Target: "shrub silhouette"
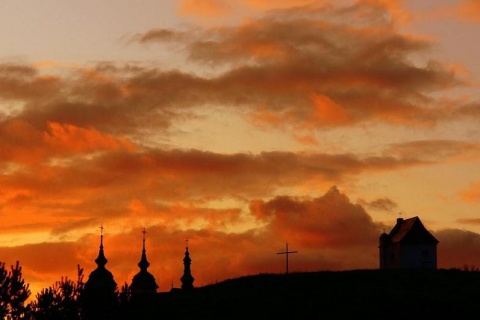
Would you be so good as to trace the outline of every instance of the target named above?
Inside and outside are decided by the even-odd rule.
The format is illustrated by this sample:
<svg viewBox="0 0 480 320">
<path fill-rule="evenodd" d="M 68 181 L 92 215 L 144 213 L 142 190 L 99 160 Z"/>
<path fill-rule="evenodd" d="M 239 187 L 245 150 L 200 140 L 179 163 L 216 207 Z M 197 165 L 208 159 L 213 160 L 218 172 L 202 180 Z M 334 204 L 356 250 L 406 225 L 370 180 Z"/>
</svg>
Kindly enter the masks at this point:
<svg viewBox="0 0 480 320">
<path fill-rule="evenodd" d="M 80 297 L 83 291 L 84 286 L 83 279 L 83 270 L 78 265 L 77 269 L 78 277 L 76 283 L 66 277 L 62 277 L 59 281 L 55 282 L 52 286 L 42 289 L 41 292 L 36 295 L 36 301 L 31 303 L 31 315 L 33 319 L 42 320 L 78 320 L 82 319 L 81 312 Z"/>
<path fill-rule="evenodd" d="M 22 276 L 22 266 L 21 268 L 18 260 L 15 266 L 11 265 L 10 271 L 6 270 L 4 262 L 0 262 L 0 318 L 8 320 L 26 318 L 29 313 L 29 306 L 24 304 L 30 295 L 29 285 L 25 283 L 25 281 Z"/>
</svg>

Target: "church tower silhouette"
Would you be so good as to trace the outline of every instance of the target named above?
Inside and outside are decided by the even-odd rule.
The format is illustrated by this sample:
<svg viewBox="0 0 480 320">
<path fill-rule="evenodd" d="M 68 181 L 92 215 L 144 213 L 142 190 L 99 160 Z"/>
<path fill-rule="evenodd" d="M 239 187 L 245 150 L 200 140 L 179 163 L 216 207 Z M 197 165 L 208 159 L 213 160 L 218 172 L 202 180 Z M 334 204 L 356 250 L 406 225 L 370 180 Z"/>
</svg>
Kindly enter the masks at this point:
<svg viewBox="0 0 480 320">
<path fill-rule="evenodd" d="M 146 232 L 144 227 L 143 234 L 143 246 L 141 258 L 138 264 L 140 271 L 133 277 L 132 282 L 130 288 L 131 288 L 132 296 L 154 295 L 157 291 L 158 286 L 153 275 L 146 270 L 151 265 L 148 261 L 146 256 L 145 241 L 145 236 Z"/>
<path fill-rule="evenodd" d="M 186 247 L 185 256 L 183 260 L 184 268 L 184 273 L 181 278 L 181 284 L 182 282 L 181 288 L 185 290 L 189 290 L 194 288 L 193 284 L 194 280 L 194 278 L 191 273 L 191 260 L 188 248 L 188 240 L 186 240 L 187 243 Z"/>
<path fill-rule="evenodd" d="M 89 274 L 89 278 L 85 284 L 83 296 L 84 310 L 86 319 L 105 319 L 114 316 L 117 304 L 116 293 L 117 285 L 111 272 L 104 267 L 108 261 L 105 257 L 103 243 L 103 224 L 101 227 L 100 246 L 98 255 L 95 261 L 97 268 Z"/>
</svg>

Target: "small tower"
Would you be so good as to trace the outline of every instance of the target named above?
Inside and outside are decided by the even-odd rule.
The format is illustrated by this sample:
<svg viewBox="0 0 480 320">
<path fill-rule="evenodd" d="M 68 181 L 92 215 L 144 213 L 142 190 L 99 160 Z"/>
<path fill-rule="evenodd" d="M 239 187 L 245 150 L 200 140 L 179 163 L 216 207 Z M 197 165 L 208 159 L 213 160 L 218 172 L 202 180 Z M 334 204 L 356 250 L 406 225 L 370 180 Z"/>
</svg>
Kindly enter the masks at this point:
<svg viewBox="0 0 480 320">
<path fill-rule="evenodd" d="M 143 246 L 141 258 L 140 262 L 138 264 L 140 271 L 133 277 L 132 282 L 130 287 L 132 292 L 132 296 L 135 297 L 149 295 L 154 295 L 157 291 L 158 286 L 153 275 L 148 272 L 147 269 L 150 265 L 148 261 L 146 256 L 145 241 L 145 236 L 146 232 L 144 227 L 143 232 Z"/>
<path fill-rule="evenodd" d="M 103 224 L 100 228 L 101 230 L 99 254 L 95 260 L 97 267 L 95 270 L 90 273 L 89 278 L 85 284 L 83 297 L 84 307 L 88 319 L 105 319 L 114 315 L 116 304 L 116 292 L 117 285 L 111 272 L 104 267 L 108 261 L 105 257 L 103 243 Z"/>
<path fill-rule="evenodd" d="M 185 256 L 183 260 L 184 268 L 184 272 L 181 278 L 180 279 L 182 284 L 181 287 L 184 290 L 190 290 L 194 288 L 193 284 L 194 280 L 194 278 L 191 273 L 191 260 L 188 249 L 188 238 L 186 241 L 186 247 Z"/>
</svg>

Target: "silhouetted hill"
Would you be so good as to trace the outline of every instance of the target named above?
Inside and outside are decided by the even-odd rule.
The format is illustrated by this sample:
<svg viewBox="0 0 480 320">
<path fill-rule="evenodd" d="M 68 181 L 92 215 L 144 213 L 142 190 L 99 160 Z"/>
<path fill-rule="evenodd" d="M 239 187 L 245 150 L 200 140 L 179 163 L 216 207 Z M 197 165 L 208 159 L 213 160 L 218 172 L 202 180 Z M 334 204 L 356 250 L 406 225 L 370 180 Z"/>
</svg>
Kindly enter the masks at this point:
<svg viewBox="0 0 480 320">
<path fill-rule="evenodd" d="M 431 319 L 435 318 L 450 319 L 470 318 L 474 315 L 480 315 L 480 272 L 453 270 L 374 270 L 328 271 L 298 273 L 292 273 L 287 275 L 271 274 L 263 274 L 238 278 L 195 289 L 191 292 L 175 292 L 159 295 L 154 314 L 163 319 L 319 319 Z"/>
</svg>

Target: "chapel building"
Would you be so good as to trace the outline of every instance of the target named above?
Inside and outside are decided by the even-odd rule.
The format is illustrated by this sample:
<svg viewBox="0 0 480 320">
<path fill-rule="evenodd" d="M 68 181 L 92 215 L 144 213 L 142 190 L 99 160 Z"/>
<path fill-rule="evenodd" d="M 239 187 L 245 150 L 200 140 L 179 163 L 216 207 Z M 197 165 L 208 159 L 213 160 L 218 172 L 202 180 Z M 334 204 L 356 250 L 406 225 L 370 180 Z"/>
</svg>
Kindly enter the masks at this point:
<svg viewBox="0 0 480 320">
<path fill-rule="evenodd" d="M 419 217 L 416 216 L 408 219 L 398 218 L 396 224 L 388 234 L 384 232 L 379 238 L 379 255 L 380 269 L 422 268 L 429 269 L 437 269 L 437 245 L 439 242 L 424 226 Z"/>
</svg>

